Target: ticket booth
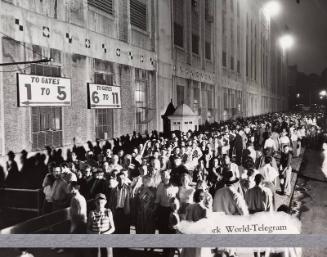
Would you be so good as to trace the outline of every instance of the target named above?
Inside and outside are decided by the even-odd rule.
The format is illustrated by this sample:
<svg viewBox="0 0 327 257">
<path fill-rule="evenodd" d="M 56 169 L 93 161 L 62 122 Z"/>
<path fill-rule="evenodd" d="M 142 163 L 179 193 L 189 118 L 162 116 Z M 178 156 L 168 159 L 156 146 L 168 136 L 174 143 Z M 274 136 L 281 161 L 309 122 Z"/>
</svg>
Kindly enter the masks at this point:
<svg viewBox="0 0 327 257">
<path fill-rule="evenodd" d="M 171 132 L 171 123 L 168 117 L 174 114 L 175 110 L 176 110 L 172 102 L 172 100 L 167 107 L 166 112 L 161 116 L 163 120 L 163 131 L 166 136 Z"/>
<path fill-rule="evenodd" d="M 181 104 L 183 105 L 178 106 L 173 115 L 168 116 L 171 126 L 171 131 L 175 131 L 177 130 L 185 133 L 190 130 L 194 131 L 198 130 L 199 126 L 199 116 L 195 114 L 189 106 L 185 104 Z"/>
</svg>

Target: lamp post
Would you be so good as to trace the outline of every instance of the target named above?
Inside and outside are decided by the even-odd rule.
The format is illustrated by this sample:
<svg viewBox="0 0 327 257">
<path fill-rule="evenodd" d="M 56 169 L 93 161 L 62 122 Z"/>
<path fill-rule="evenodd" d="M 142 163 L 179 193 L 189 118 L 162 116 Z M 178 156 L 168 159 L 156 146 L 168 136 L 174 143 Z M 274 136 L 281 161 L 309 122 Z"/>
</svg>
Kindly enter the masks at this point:
<svg viewBox="0 0 327 257">
<path fill-rule="evenodd" d="M 266 3 L 265 4 L 263 7 L 263 12 L 265 16 L 269 19 L 278 15 L 281 11 L 281 6 L 279 2 L 277 1 L 270 1 Z"/>
<path fill-rule="evenodd" d="M 282 56 L 282 57 L 285 62 L 286 63 L 282 65 L 281 70 L 282 75 L 283 87 L 285 87 L 285 90 L 283 90 L 284 93 L 287 89 L 286 90 L 287 85 L 288 75 L 286 71 L 287 70 L 288 58 L 288 50 L 293 46 L 295 41 L 293 36 L 290 34 L 285 34 L 279 37 L 278 42 L 281 48 Z M 285 72 L 282 71 L 285 69 Z M 301 96 L 299 95 L 300 96 L 296 98 L 298 98 Z M 287 93 L 289 93 L 288 91 Z"/>
<path fill-rule="evenodd" d="M 289 49 L 293 46 L 295 41 L 293 36 L 289 34 L 284 34 L 286 35 L 281 36 L 279 40 L 279 43 L 282 48 L 284 51 Z"/>
<path fill-rule="evenodd" d="M 327 96 L 327 91 L 326 90 L 322 90 L 319 94 L 320 96 L 325 97 Z"/>
<path fill-rule="evenodd" d="M 326 104 L 325 106 L 324 104 L 325 115 L 327 111 L 327 105 L 326 107 L 327 103 L 326 105 L 327 100 L 327 91 L 325 90 L 323 90 L 319 92 L 320 100 L 324 102 Z M 326 119 L 325 117 L 325 121 L 327 121 Z"/>
</svg>

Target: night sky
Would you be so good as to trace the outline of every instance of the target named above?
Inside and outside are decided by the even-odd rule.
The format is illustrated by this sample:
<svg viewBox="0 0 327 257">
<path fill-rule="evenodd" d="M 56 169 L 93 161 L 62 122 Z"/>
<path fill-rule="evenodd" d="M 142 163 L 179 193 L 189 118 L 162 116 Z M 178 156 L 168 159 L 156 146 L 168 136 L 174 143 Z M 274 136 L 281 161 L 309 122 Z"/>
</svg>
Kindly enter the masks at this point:
<svg viewBox="0 0 327 257">
<path fill-rule="evenodd" d="M 299 71 L 302 71 L 308 74 L 313 73 L 320 74 L 327 66 L 327 0 L 300 0 L 300 4 L 296 4 L 296 0 L 279 0 L 283 7 L 282 13 L 273 19 L 278 19 L 289 27 L 289 32 L 295 35 L 295 43 L 289 54 L 289 64 L 297 64 Z"/>
</svg>

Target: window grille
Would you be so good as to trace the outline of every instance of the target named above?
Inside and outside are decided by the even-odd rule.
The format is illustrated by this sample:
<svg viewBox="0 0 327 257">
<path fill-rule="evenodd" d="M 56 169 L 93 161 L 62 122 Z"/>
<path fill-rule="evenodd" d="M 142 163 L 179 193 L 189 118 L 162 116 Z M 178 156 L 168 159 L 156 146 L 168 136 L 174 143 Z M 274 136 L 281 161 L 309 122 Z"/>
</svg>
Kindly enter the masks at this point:
<svg viewBox="0 0 327 257">
<path fill-rule="evenodd" d="M 139 0 L 130 0 L 130 16 L 131 24 L 136 27 L 142 30 L 147 31 L 147 7 L 146 0 L 141 1 Z"/>
<path fill-rule="evenodd" d="M 113 0 L 88 0 L 88 4 L 108 14 L 113 15 Z"/>
</svg>

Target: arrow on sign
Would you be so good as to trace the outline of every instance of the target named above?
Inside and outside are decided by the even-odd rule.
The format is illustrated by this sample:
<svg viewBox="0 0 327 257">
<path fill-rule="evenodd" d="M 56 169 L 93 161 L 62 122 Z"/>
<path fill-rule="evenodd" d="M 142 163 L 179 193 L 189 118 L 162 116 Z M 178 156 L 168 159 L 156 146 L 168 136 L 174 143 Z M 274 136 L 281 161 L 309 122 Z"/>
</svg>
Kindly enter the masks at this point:
<svg viewBox="0 0 327 257">
<path fill-rule="evenodd" d="M 94 107 L 116 107 L 120 108 L 122 106 L 118 105 L 93 105 L 95 104 L 91 105 L 92 109 Z"/>
<path fill-rule="evenodd" d="M 53 105 L 61 104 L 65 105 L 69 105 L 70 103 L 69 101 L 63 102 L 35 102 L 25 101 L 21 103 L 24 105 L 31 105 L 38 104 L 42 105 L 46 104 Z"/>
</svg>

